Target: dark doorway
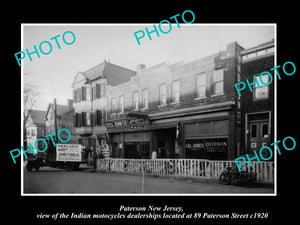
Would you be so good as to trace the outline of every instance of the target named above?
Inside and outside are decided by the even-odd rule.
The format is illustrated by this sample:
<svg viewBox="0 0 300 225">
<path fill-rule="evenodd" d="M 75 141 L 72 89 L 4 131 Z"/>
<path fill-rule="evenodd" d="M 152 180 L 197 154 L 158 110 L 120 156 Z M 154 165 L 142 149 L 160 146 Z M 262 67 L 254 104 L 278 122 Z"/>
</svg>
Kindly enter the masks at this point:
<svg viewBox="0 0 300 225">
<path fill-rule="evenodd" d="M 149 149 L 149 142 L 145 141 L 141 142 L 125 142 L 125 158 L 136 159 L 148 159 L 150 158 Z"/>
<path fill-rule="evenodd" d="M 157 143 L 157 158 L 175 158 L 175 148 L 176 132 L 176 128 L 171 128 L 169 129 L 164 129 L 156 131 Z"/>
</svg>

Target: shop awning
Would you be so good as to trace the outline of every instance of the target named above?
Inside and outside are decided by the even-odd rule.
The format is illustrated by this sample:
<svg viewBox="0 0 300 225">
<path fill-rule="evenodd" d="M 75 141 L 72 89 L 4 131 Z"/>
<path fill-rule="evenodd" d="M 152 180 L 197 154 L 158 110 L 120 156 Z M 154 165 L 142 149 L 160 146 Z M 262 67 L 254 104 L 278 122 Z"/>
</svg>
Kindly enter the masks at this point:
<svg viewBox="0 0 300 225">
<path fill-rule="evenodd" d="M 234 105 L 235 104 L 234 101 L 225 101 L 227 102 L 223 102 L 205 105 L 198 106 L 186 108 L 179 109 L 162 112 L 152 113 L 154 114 L 149 114 L 150 121 L 161 119 L 171 118 L 175 117 L 186 116 L 190 115 L 197 114 L 205 113 L 214 112 L 232 109 L 232 108 Z"/>
</svg>

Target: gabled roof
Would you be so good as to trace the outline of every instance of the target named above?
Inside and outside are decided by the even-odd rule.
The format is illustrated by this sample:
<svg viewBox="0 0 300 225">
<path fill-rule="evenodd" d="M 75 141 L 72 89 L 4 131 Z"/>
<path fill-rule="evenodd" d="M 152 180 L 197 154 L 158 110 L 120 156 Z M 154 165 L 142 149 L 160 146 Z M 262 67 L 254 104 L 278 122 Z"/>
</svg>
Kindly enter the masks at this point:
<svg viewBox="0 0 300 225">
<path fill-rule="evenodd" d="M 84 72 L 83 73 L 85 77 L 89 80 L 93 80 L 94 79 L 102 76 L 105 77 L 105 70 L 107 66 L 105 65 L 107 64 L 104 60 L 104 62 L 96 66 L 95 66 L 88 70 Z"/>
<path fill-rule="evenodd" d="M 29 113 L 29 116 L 31 120 L 31 123 L 37 125 L 45 125 L 45 121 L 46 111 L 36 110 L 31 110 L 27 113 Z"/>
<path fill-rule="evenodd" d="M 69 110 L 68 106 L 66 105 L 62 105 L 56 104 L 57 108 L 56 107 L 57 115 L 58 116 L 60 116 L 68 112 Z M 49 112 L 50 108 L 54 110 L 54 103 L 49 103 L 46 113 L 44 118 L 46 118 Z"/>
<path fill-rule="evenodd" d="M 129 81 L 131 77 L 136 75 L 136 72 L 132 70 L 111 63 L 104 60 L 103 62 L 91 68 L 84 72 L 78 72 L 75 77 L 72 84 L 72 87 L 74 87 L 74 84 L 85 79 L 85 83 L 86 82 L 93 80 L 97 78 L 101 78 L 102 77 L 106 79 L 108 84 L 109 85 L 113 86 Z M 80 79 L 80 77 L 81 76 L 84 78 Z"/>
</svg>

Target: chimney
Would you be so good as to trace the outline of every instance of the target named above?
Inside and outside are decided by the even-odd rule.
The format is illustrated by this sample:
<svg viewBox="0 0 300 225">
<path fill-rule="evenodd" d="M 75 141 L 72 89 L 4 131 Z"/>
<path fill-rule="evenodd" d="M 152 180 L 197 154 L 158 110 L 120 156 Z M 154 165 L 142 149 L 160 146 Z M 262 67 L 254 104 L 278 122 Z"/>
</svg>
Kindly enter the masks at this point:
<svg viewBox="0 0 300 225">
<path fill-rule="evenodd" d="M 68 99 L 68 112 L 72 111 L 74 109 L 73 104 L 73 100 L 72 99 Z"/>
<path fill-rule="evenodd" d="M 145 66 L 147 65 L 142 64 L 138 64 L 137 67 L 137 71 L 141 70 L 147 67 Z"/>
<path fill-rule="evenodd" d="M 142 70 L 147 67 L 145 66 L 147 65 L 142 64 L 138 64 L 137 67 L 137 74 L 138 76 L 141 71 Z"/>
</svg>

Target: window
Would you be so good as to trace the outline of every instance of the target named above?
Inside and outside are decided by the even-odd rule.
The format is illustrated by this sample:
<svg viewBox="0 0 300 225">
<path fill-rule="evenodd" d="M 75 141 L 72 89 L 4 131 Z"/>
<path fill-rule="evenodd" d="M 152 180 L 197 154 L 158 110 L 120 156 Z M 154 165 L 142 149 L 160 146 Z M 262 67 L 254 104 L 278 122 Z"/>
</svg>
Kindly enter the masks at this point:
<svg viewBox="0 0 300 225">
<path fill-rule="evenodd" d="M 268 86 L 263 84 L 263 83 L 268 84 L 269 82 L 269 76 L 266 74 L 265 74 L 261 76 L 261 78 L 258 77 L 260 76 L 256 76 L 257 81 L 258 80 L 260 88 L 259 88 L 257 83 L 254 84 L 254 90 L 253 92 L 255 101 L 256 100 L 263 99 L 267 99 L 269 95 L 269 88 Z M 260 82 L 260 79 L 261 79 L 262 82 Z"/>
<path fill-rule="evenodd" d="M 105 97 L 105 92 L 106 88 L 105 90 L 106 84 L 104 82 L 100 84 L 100 98 Z"/>
<path fill-rule="evenodd" d="M 83 89 L 79 88 L 77 90 L 77 102 L 80 102 L 82 99 L 82 90 Z"/>
<path fill-rule="evenodd" d="M 198 74 L 197 77 L 196 86 L 197 84 L 197 98 L 205 97 L 206 95 L 206 74 L 204 73 L 200 74 Z"/>
<path fill-rule="evenodd" d="M 160 87 L 159 91 L 160 99 L 160 105 L 166 105 L 167 103 L 167 85 L 165 84 L 161 84 Z"/>
<path fill-rule="evenodd" d="M 87 113 L 86 112 L 82 112 L 81 115 L 82 119 L 81 124 L 82 126 L 86 126 L 87 124 Z"/>
<path fill-rule="evenodd" d="M 104 110 L 103 109 L 101 110 L 96 110 L 96 122 L 95 120 L 96 124 L 97 125 L 103 125 L 104 123 Z"/>
<path fill-rule="evenodd" d="M 87 112 L 85 113 L 86 119 L 85 117 L 86 125 L 89 126 L 91 125 L 91 112 Z"/>
<path fill-rule="evenodd" d="M 180 91 L 179 84 L 179 80 L 175 81 L 173 81 L 172 84 L 172 102 L 179 102 L 180 100 Z"/>
<path fill-rule="evenodd" d="M 262 138 L 268 138 L 268 124 L 266 123 L 267 124 L 262 124 L 262 130 L 261 134 Z"/>
<path fill-rule="evenodd" d="M 85 101 L 86 99 L 86 87 L 83 86 L 82 89 L 82 100 Z"/>
<path fill-rule="evenodd" d="M 143 108 L 147 109 L 148 107 L 149 100 L 148 89 L 144 89 L 142 92 L 143 106 Z"/>
<path fill-rule="evenodd" d="M 138 92 L 137 91 L 133 93 L 133 108 L 134 110 L 138 110 Z"/>
<path fill-rule="evenodd" d="M 30 137 L 31 135 L 31 129 L 29 128 L 27 128 L 27 137 Z"/>
<path fill-rule="evenodd" d="M 119 96 L 118 99 L 118 109 L 119 113 L 123 113 L 124 111 L 124 96 Z"/>
<path fill-rule="evenodd" d="M 116 113 L 116 109 L 117 105 L 116 98 L 112 98 L 111 103 L 111 108 L 112 112 L 110 113 L 115 114 Z"/>
<path fill-rule="evenodd" d="M 223 94 L 224 90 L 224 70 L 222 69 L 218 69 L 220 70 L 214 70 L 214 75 L 213 79 L 214 81 L 213 88 L 213 92 L 215 95 L 222 94 Z"/>
<path fill-rule="evenodd" d="M 85 87 L 86 91 L 86 100 L 91 100 L 91 96 L 92 98 L 91 93 L 91 86 L 87 86 Z"/>
<path fill-rule="evenodd" d="M 257 124 L 251 124 L 250 129 L 250 134 L 251 138 L 257 138 Z"/>
<path fill-rule="evenodd" d="M 35 128 L 32 128 L 31 131 L 31 136 L 36 136 L 36 132 Z"/>
</svg>

